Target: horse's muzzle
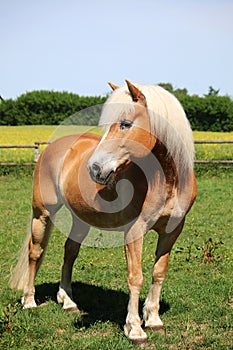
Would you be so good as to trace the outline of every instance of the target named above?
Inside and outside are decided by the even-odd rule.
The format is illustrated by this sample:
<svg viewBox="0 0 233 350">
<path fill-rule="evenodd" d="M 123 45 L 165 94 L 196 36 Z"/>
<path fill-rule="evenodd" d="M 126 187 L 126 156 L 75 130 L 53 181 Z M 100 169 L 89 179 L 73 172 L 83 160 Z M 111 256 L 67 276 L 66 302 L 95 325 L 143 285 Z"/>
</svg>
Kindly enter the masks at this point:
<svg viewBox="0 0 233 350">
<path fill-rule="evenodd" d="M 88 170 L 92 180 L 97 183 L 99 184 L 106 185 L 112 178 L 114 174 L 114 171 L 112 170 L 107 172 L 102 170 L 104 169 L 102 167 L 98 162 L 94 162 L 93 164 L 88 166 Z"/>
</svg>

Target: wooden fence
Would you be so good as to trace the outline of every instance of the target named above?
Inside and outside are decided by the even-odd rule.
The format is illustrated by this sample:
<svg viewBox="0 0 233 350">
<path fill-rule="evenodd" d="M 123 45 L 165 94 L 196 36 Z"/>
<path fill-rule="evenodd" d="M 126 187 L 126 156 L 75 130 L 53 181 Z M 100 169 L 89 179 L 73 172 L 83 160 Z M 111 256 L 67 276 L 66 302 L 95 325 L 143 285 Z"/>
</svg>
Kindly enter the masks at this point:
<svg viewBox="0 0 233 350">
<path fill-rule="evenodd" d="M 12 148 L 16 149 L 25 148 L 29 148 L 34 149 L 34 162 L 28 162 L 20 163 L 22 165 L 32 165 L 36 163 L 39 157 L 40 153 L 40 148 L 38 148 L 42 145 L 47 145 L 50 143 L 46 141 L 39 142 L 41 141 L 37 141 L 33 143 L 35 144 L 4 144 L 0 145 L 0 149 L 8 149 Z M 17 162 L 1 162 L 0 160 L 0 165 L 18 165 L 19 163 Z"/>
<path fill-rule="evenodd" d="M 194 143 L 197 144 L 233 144 L 233 140 L 195 140 Z M 205 164 L 212 163 L 229 164 L 233 164 L 233 159 L 229 160 L 205 160 L 199 159 L 201 160 L 196 160 L 193 162 L 198 163 L 207 163 Z M 233 157 L 233 151 L 232 153 L 232 159 Z"/>
<path fill-rule="evenodd" d="M 0 145 L 0 149 L 6 148 L 4 149 L 15 148 L 15 149 L 22 148 L 29 148 L 34 149 L 34 162 L 29 162 L 21 163 L 19 164 L 26 165 L 31 165 L 35 164 L 39 157 L 40 153 L 40 146 L 43 145 L 47 145 L 50 143 L 46 141 L 41 142 L 37 141 L 33 143 L 35 144 L 4 144 Z M 194 143 L 197 144 L 233 144 L 233 140 L 195 140 Z M 194 163 L 202 163 L 206 164 L 210 163 L 231 164 L 233 164 L 233 159 L 229 160 L 205 160 L 199 159 L 194 161 L 196 162 Z M 20 163 L 14 162 L 1 162 L 0 160 L 0 165 L 17 165 Z"/>
</svg>

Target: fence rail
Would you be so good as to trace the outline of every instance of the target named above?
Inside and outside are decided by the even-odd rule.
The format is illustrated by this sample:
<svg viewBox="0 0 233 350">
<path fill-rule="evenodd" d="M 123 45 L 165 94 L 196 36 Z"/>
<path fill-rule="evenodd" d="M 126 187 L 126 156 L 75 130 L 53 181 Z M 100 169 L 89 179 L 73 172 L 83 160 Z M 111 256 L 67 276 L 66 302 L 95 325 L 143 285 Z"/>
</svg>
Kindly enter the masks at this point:
<svg viewBox="0 0 233 350">
<path fill-rule="evenodd" d="M 195 139 L 194 144 L 233 144 L 233 140 L 196 140 Z M 233 159 L 231 160 L 208 160 L 198 159 L 194 161 L 195 163 L 210 164 L 233 164 Z"/>
<path fill-rule="evenodd" d="M 229 143 L 233 143 L 233 140 L 195 140 L 194 143 L 197 144 L 218 144 Z"/>
<path fill-rule="evenodd" d="M 51 142 L 43 141 L 35 141 L 34 144 L 4 144 L 0 145 L 0 149 L 2 149 L 7 148 L 5 149 L 13 148 L 17 149 L 18 148 L 33 148 L 34 150 L 34 162 L 28 162 L 20 163 L 22 165 L 32 165 L 36 163 L 38 159 L 40 154 L 40 149 L 38 148 L 42 145 L 47 145 Z M 0 162 L 0 165 L 18 165 L 19 163 L 17 162 Z"/>
<path fill-rule="evenodd" d="M 39 157 L 40 153 L 40 146 L 43 145 L 47 145 L 51 142 L 44 141 L 40 142 L 41 141 L 37 141 L 33 143 L 35 144 L 4 144 L 0 145 L 0 149 L 6 148 L 5 149 L 13 148 L 17 149 L 18 148 L 30 148 L 34 149 L 34 162 L 28 162 L 20 163 L 22 165 L 32 165 L 36 163 Z M 233 140 L 195 140 L 194 143 L 197 144 L 233 144 Z M 231 160 L 208 160 L 198 159 L 193 162 L 197 163 L 210 164 L 210 163 L 217 164 L 233 164 L 233 159 Z M 0 165 L 18 165 L 19 163 L 17 162 L 0 162 Z"/>
</svg>

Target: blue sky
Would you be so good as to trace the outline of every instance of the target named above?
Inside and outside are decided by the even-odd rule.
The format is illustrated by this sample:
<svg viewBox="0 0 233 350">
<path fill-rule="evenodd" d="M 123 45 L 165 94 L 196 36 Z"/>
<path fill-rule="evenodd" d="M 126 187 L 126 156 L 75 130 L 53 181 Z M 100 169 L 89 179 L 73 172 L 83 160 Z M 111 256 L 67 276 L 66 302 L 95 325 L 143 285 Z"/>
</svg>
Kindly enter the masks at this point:
<svg viewBox="0 0 233 350">
<path fill-rule="evenodd" d="M 221 94 L 233 95 L 233 0 L 176 0 L 112 0 L 42 0 L 38 1 L 26 0 L 0 0 L 1 7 L 0 14 L 1 43 L 0 66 L 0 94 L 4 98 L 15 98 L 25 92 L 40 89 L 74 92 L 83 95 L 102 95 L 109 91 L 107 80 L 122 86 L 125 78 L 139 83 L 154 84 L 161 82 L 170 82 L 175 87 L 186 87 L 190 94 L 203 94 L 207 92 L 210 85 L 219 90 Z"/>
</svg>

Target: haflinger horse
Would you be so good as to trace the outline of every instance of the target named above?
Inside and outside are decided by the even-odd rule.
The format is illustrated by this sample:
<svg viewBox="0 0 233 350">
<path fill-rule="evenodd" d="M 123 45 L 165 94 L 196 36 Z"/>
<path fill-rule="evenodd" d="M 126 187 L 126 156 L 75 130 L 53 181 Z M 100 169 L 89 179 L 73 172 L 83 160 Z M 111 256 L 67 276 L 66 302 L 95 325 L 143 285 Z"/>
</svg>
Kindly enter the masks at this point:
<svg viewBox="0 0 233 350">
<path fill-rule="evenodd" d="M 151 229 L 159 233 L 152 275 L 152 283 L 143 308 L 143 317 L 145 329 L 163 330 L 163 324 L 159 316 L 159 302 L 161 289 L 168 267 L 168 262 L 171 250 L 183 227 L 186 215 L 190 209 L 196 197 L 196 182 L 193 168 L 194 148 L 191 129 L 182 107 L 174 96 L 159 86 L 133 84 L 126 80 L 126 86 L 119 88 L 109 82 L 114 91 L 108 98 L 102 110 L 99 123 L 106 129 L 103 137 L 88 133 L 80 135 L 63 136 L 47 146 L 36 164 L 34 175 L 31 228 L 17 265 L 11 277 L 10 286 L 25 291 L 22 300 L 24 309 L 36 307 L 34 281 L 45 252 L 55 214 L 64 204 L 72 214 L 72 228 L 65 244 L 64 262 L 62 268 L 61 280 L 57 297 L 58 302 L 63 304 L 64 310 L 78 310 L 77 305 L 73 300 L 71 286 L 72 268 L 81 246 L 91 226 L 107 230 L 123 231 L 128 275 L 129 302 L 124 332 L 129 339 L 137 343 L 147 342 L 147 335 L 143 329 L 139 314 L 139 294 L 143 283 L 142 266 L 142 251 L 144 235 Z"/>
</svg>

